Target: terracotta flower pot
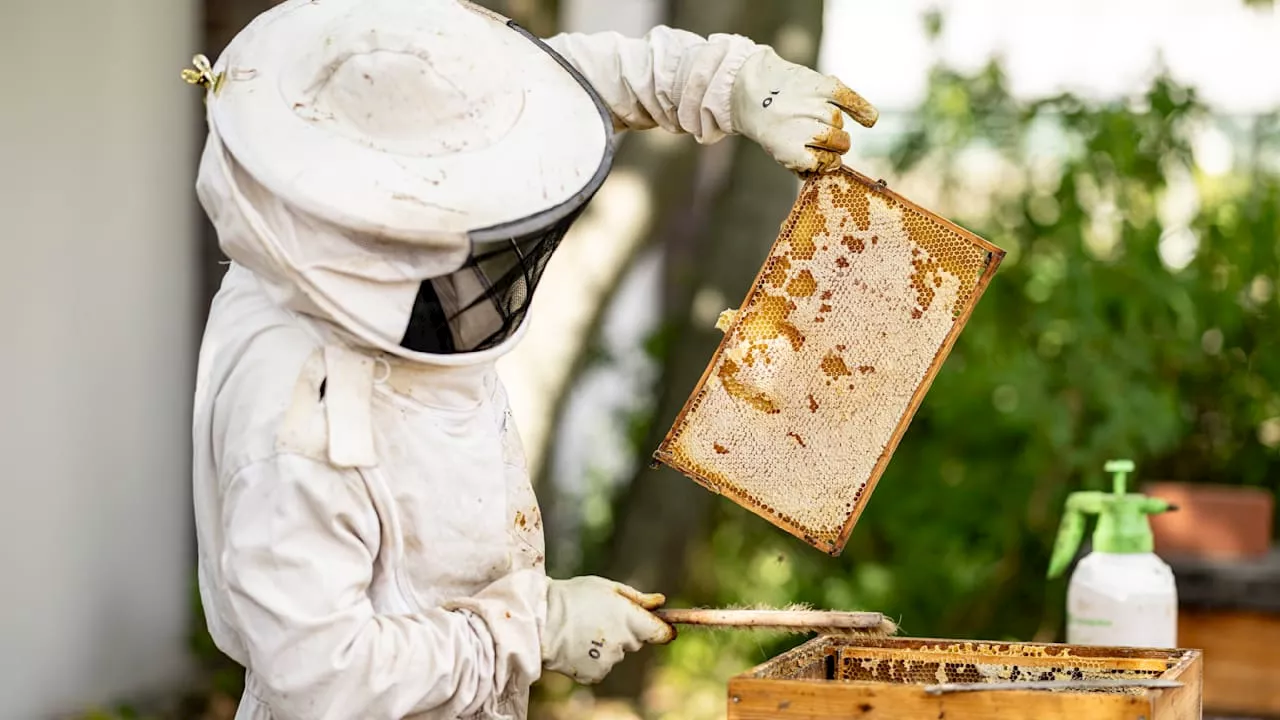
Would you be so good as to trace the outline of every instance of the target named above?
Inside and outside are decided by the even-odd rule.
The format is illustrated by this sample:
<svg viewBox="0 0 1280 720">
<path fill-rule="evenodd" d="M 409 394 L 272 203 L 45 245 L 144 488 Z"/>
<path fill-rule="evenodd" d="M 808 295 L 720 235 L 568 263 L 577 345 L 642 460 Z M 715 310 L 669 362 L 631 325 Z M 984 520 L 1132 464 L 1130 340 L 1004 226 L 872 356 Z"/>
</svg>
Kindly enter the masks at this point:
<svg viewBox="0 0 1280 720">
<path fill-rule="evenodd" d="M 1259 558 L 1267 555 L 1272 544 L 1274 497 L 1270 492 L 1257 488 L 1187 483 L 1156 482 L 1147 484 L 1142 492 L 1168 501 L 1179 507 L 1176 511 L 1150 517 L 1156 552 L 1161 556 L 1207 558 L 1230 560 Z"/>
</svg>

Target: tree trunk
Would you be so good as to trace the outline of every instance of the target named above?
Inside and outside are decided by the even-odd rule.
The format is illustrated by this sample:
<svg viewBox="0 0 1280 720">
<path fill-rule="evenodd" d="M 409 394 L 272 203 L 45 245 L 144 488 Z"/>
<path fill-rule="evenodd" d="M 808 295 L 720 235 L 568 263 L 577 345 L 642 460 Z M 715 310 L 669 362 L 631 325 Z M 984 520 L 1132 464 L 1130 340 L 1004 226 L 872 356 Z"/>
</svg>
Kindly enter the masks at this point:
<svg viewBox="0 0 1280 720">
<path fill-rule="evenodd" d="M 672 248 L 694 249 L 700 227 L 705 226 L 704 209 L 723 179 L 725 166 L 732 156 L 732 142 L 705 147 L 699 146 L 687 137 L 669 137 L 663 130 L 655 130 L 624 135 L 611 177 L 627 173 L 637 176 L 652 197 L 651 222 L 633 249 L 627 262 L 618 267 L 609 291 L 595 303 L 596 310 L 568 374 L 565 387 L 557 392 L 551 415 L 553 424 L 549 436 L 554 439 L 556 426 L 561 422 L 573 379 L 579 376 L 591 356 L 589 350 L 600 333 L 603 316 L 613 301 L 613 294 L 636 260 L 647 250 L 660 242 L 670 254 Z M 559 558 L 578 556 L 567 551 L 583 541 L 578 535 L 561 529 L 561 523 L 577 508 L 565 508 L 561 490 L 545 476 L 555 463 L 555 443 L 550 439 L 546 451 L 541 453 L 533 473 L 545 520 L 549 568 L 553 574 L 568 575 L 592 568 L 592 561 L 564 561 Z M 726 3 L 712 3 L 710 8 L 668 0 L 667 16 L 660 21 L 688 30 L 705 34 L 725 27 L 735 9 L 725 12 Z"/>
<path fill-rule="evenodd" d="M 655 149 L 641 134 L 625 139 L 620 149 L 614 172 L 629 172 L 638 177 L 650 191 L 655 221 L 631 251 L 629 260 L 618 268 L 608 293 L 595 305 L 596 310 L 588 329 L 588 340 L 599 333 L 604 313 L 627 270 L 643 250 L 680 231 L 673 221 L 686 215 L 689 210 L 688 204 L 694 193 L 699 154 L 692 142 Z M 554 460 L 554 443 L 549 440 L 546 451 L 541 454 L 537 467 L 532 468 L 546 523 L 551 568 L 554 572 L 569 573 L 572 569 L 555 560 L 563 554 L 555 549 L 578 540 L 559 530 L 558 519 L 563 519 L 563 513 L 573 511 L 564 507 L 555 482 L 545 477 Z M 571 370 L 566 375 L 568 382 L 556 395 L 551 416 L 558 421 L 565 409 L 568 386 L 585 366 L 593 342 L 582 342 Z M 549 436 L 554 439 L 554 426 Z"/>
<path fill-rule="evenodd" d="M 715 312 L 697 317 L 705 301 L 695 302 L 699 297 L 721 299 L 722 309 L 739 306 L 778 233 L 780 226 L 796 197 L 797 177 L 780 167 L 755 144 L 733 137 L 724 143 L 732 157 L 708 189 L 710 196 L 697 199 L 681 220 L 681 230 L 669 236 L 664 296 L 665 314 L 678 342 L 668 343 L 657 413 L 646 448 L 655 449 L 702 374 L 722 335 L 714 327 Z M 718 498 L 678 473 L 666 468 L 640 471 L 618 501 L 614 542 L 604 574 L 651 591 L 677 596 L 685 585 L 690 549 L 707 539 L 709 514 Z M 822 24 L 822 0 L 738 0 L 711 4 L 690 0 L 677 0 L 676 22 L 702 32 L 734 32 L 776 45 L 780 53 L 798 63 L 814 66 Z M 616 668 L 600 689 L 602 695 L 637 697 L 645 687 L 653 657 L 644 651 Z"/>
<path fill-rule="evenodd" d="M 588 212 L 588 216 L 610 196 L 611 185 L 623 179 L 639 184 L 647 198 L 648 222 L 636 233 L 612 234 L 607 227 L 599 238 L 581 222 L 565 241 L 564 251 L 575 243 L 625 243 L 621 259 L 604 271 L 605 277 L 591 276 L 585 283 L 601 289 L 598 294 L 574 300 L 593 309 L 587 320 L 549 339 L 536 325 L 524 342 L 506 361 L 519 363 L 540 362 L 536 352 L 529 352 L 531 343 L 552 341 L 566 350 L 555 359 L 563 364 L 555 382 L 543 382 L 539 392 L 551 399 L 544 432 L 525 433 L 532 474 L 544 515 L 550 572 L 564 574 L 576 573 L 580 568 L 576 550 L 581 539 L 567 528 L 578 508 L 566 506 L 560 486 L 548 474 L 555 464 L 555 431 L 565 411 L 570 387 L 590 362 L 592 342 L 599 335 L 603 318 L 620 284 L 639 256 L 678 229 L 675 222 L 686 213 L 694 194 L 701 148 L 690 138 L 657 131 L 623 134 L 611 176 Z M 573 283 L 576 269 L 557 264 L 569 261 L 563 251 L 550 265 L 543 283 L 554 282 L 557 276 Z M 624 12 L 629 23 L 614 28 L 634 37 L 650 29 L 633 24 L 637 14 Z M 588 27 L 563 27 L 563 31 L 591 31 L 602 26 L 597 17 L 587 19 Z M 663 15 L 647 22 L 670 22 L 670 17 Z M 562 6 L 573 16 L 572 4 Z M 517 372 L 515 382 L 523 379 Z"/>
</svg>

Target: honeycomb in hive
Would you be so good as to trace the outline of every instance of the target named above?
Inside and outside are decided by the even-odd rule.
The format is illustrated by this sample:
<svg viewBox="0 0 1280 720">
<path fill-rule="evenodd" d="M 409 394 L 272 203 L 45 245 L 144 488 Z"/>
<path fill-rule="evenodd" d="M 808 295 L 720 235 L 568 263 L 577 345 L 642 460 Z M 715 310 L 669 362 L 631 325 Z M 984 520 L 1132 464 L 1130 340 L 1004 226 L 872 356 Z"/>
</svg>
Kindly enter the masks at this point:
<svg viewBox="0 0 1280 720">
<path fill-rule="evenodd" d="M 1174 664 L 1171 660 L 1139 667 L 1111 667 L 1101 658 L 1072 657 L 1069 650 L 1060 657 L 1033 654 L 994 656 L 971 652 L 923 649 L 905 657 L 891 651 L 876 648 L 834 647 L 826 650 L 834 670 L 832 679 L 920 685 L 1013 682 L 1075 681 L 1158 678 Z M 1143 688 L 1108 688 L 1097 691 L 1125 694 L 1141 694 Z"/>
<path fill-rule="evenodd" d="M 1086 655 L 1081 648 L 1027 644 L 922 641 L 909 639 L 891 639 L 885 640 L 830 637 L 810 642 L 755 671 L 753 676 L 780 679 L 800 678 L 921 685 L 968 683 L 1075 681 L 1160 678 L 1184 659 L 1184 651 L 1157 652 L 1146 657 L 1117 659 L 1095 649 Z M 1107 688 L 1094 691 L 1125 694 L 1141 694 L 1143 688 Z"/>
<path fill-rule="evenodd" d="M 719 318 L 726 337 L 654 457 L 827 553 L 838 555 L 923 396 L 1004 254 L 1000 249 L 848 168 L 808 178 L 742 307 Z"/>
<path fill-rule="evenodd" d="M 853 707 L 860 717 L 908 718 L 925 717 L 1059 718 L 1078 717 L 1094 720 L 1199 720 L 1204 657 L 1196 650 L 1123 648 L 891 638 L 826 637 L 816 638 L 730 680 L 729 686 L 729 720 L 848 718 Z"/>
</svg>

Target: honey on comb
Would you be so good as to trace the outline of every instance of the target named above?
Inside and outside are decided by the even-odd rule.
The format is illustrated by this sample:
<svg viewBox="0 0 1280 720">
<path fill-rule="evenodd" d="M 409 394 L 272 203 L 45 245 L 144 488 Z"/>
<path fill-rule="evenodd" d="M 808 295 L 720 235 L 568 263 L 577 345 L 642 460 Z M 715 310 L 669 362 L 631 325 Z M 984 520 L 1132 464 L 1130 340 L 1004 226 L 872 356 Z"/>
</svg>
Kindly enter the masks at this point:
<svg viewBox="0 0 1280 720">
<path fill-rule="evenodd" d="M 860 238 L 851 235 L 847 235 L 843 237 L 841 242 L 851 251 L 855 253 L 860 253 L 864 251 L 866 246 L 866 241 Z"/>
<path fill-rule="evenodd" d="M 719 377 L 726 391 L 734 397 L 741 400 L 755 409 L 768 414 L 775 414 L 779 412 L 777 405 L 763 392 L 752 388 L 738 378 L 740 367 L 737 363 L 731 360 L 725 360 L 719 371 Z"/>
<path fill-rule="evenodd" d="M 750 341 L 772 340 L 781 336 L 789 340 L 795 350 L 799 350 L 804 341 L 804 337 L 797 328 L 788 321 L 794 307 L 786 297 L 765 294 L 759 302 L 758 308 L 748 311 L 743 318 L 739 330 L 743 337 Z"/>
<path fill-rule="evenodd" d="M 821 363 L 821 368 L 824 373 L 833 379 L 845 376 L 851 376 L 852 372 L 841 356 L 833 350 L 827 354 L 823 359 Z"/>
<path fill-rule="evenodd" d="M 780 287 L 786 282 L 790 265 L 789 259 L 785 255 L 776 257 L 769 259 L 769 268 L 765 274 L 766 282 L 773 287 Z"/>
<path fill-rule="evenodd" d="M 812 234 L 795 233 L 789 235 L 786 242 L 787 252 L 781 256 L 798 260 L 811 260 L 817 252 L 818 248 Z M 799 211 L 799 215 L 795 220 L 795 225 L 807 228 L 821 226 L 823 221 L 816 206 L 817 187 L 802 195 L 801 203 L 803 207 Z"/>
<path fill-rule="evenodd" d="M 813 295 L 817 288 L 817 281 L 809 270 L 803 270 L 788 282 L 786 290 L 789 295 L 793 297 L 807 297 Z"/>
</svg>

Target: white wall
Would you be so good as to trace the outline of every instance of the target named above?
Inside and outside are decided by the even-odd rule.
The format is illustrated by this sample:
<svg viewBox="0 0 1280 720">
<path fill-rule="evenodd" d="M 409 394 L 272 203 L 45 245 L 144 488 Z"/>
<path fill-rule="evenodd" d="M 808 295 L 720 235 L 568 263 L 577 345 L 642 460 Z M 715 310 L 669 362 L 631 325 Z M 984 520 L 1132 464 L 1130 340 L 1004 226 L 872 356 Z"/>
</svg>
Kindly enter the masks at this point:
<svg viewBox="0 0 1280 720">
<path fill-rule="evenodd" d="M 1248 8 L 1238 0 L 915 0 L 826 0 L 826 25 L 820 63 L 826 71 L 835 73 L 884 111 L 910 111 L 924 98 L 930 65 L 938 58 L 966 71 L 974 71 L 997 53 L 1002 57 L 1012 93 L 1021 97 L 1041 97 L 1068 90 L 1098 100 L 1144 91 L 1160 54 L 1173 77 L 1198 89 L 1203 100 L 1222 113 L 1265 113 L 1280 105 L 1280 83 L 1264 79 L 1253 68 L 1275 68 L 1280 61 L 1280 9 Z M 945 28 L 936 56 L 921 31 L 923 12 L 935 8 L 944 12 Z"/>
<path fill-rule="evenodd" d="M 197 313 L 193 164 L 199 105 L 196 91 L 178 78 L 197 48 L 197 0 L 0 0 L 0 330 L 0 624 L 0 719 L 37 719 L 165 686 L 184 674 L 189 574 L 189 416 Z"/>
</svg>

